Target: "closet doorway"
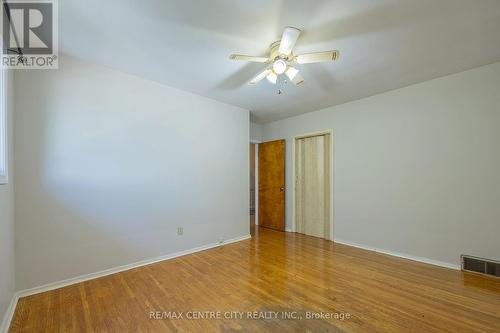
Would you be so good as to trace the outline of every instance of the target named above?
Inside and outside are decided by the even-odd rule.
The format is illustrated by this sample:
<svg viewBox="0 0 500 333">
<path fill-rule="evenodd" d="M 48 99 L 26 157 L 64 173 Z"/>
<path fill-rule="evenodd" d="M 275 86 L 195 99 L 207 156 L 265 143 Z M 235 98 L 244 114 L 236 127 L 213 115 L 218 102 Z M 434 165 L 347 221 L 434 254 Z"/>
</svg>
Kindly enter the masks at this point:
<svg viewBox="0 0 500 333">
<path fill-rule="evenodd" d="M 333 193 L 332 178 L 332 133 L 329 131 L 295 137 L 294 144 L 294 231 L 300 233 L 321 238 L 328 239 L 332 238 L 331 233 L 333 225 L 332 215 L 332 197 Z"/>
</svg>

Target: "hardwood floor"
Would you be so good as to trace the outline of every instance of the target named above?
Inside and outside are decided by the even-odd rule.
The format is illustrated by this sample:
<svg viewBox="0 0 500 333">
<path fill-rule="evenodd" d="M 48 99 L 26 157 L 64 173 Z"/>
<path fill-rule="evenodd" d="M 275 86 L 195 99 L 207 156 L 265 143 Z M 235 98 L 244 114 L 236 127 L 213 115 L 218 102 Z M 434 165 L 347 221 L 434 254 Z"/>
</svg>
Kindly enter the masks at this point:
<svg viewBox="0 0 500 333">
<path fill-rule="evenodd" d="M 455 271 L 366 251 L 299 234 L 285 233 L 257 227 L 255 235 L 252 239 L 197 253 L 20 299 L 9 332 L 283 332 L 500 332 L 500 279 Z M 206 311 L 220 311 L 221 319 L 187 319 L 190 314 Z M 150 319 L 152 311 L 168 312 L 174 311 L 183 315 L 183 319 Z M 333 318 L 306 319 L 307 312 L 330 314 Z M 253 317 L 266 315 L 267 319 L 251 318 L 248 311 L 263 311 Z M 234 319 L 224 319 L 225 316 L 238 311 L 246 312 L 240 317 L 240 313 L 233 313 Z M 282 319 L 287 314 L 296 319 Z M 342 320 L 339 316 L 350 314 Z"/>
</svg>

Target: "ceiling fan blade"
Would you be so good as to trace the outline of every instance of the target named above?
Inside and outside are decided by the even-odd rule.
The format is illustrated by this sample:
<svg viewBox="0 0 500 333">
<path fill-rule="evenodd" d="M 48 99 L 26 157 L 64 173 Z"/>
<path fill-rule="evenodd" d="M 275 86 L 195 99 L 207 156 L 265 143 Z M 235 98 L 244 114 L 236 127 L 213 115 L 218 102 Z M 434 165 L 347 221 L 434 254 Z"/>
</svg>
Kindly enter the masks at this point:
<svg viewBox="0 0 500 333">
<path fill-rule="evenodd" d="M 279 51 L 280 54 L 289 55 L 295 45 L 298 38 L 300 34 L 301 30 L 298 29 L 293 27 L 286 27 L 283 33 L 280 44 Z"/>
<path fill-rule="evenodd" d="M 269 61 L 269 58 L 265 57 L 261 57 L 242 55 L 233 54 L 229 56 L 229 59 L 234 60 L 247 61 L 252 62 L 265 63 Z"/>
<path fill-rule="evenodd" d="M 276 84 L 277 82 L 278 76 L 272 71 L 266 76 L 268 77 L 266 77 L 269 82 L 273 84 Z"/>
<path fill-rule="evenodd" d="M 263 79 L 269 74 L 272 72 L 270 69 L 266 69 L 255 77 L 250 81 L 249 80 L 249 84 L 255 84 L 259 82 Z"/>
<path fill-rule="evenodd" d="M 299 85 L 303 83 L 304 83 L 304 79 L 303 78 L 300 74 L 301 73 L 296 73 L 292 80 L 290 81 L 295 85 Z"/>
<path fill-rule="evenodd" d="M 296 58 L 297 63 L 302 64 L 315 63 L 319 62 L 332 61 L 337 60 L 339 57 L 339 51 L 335 50 L 331 51 L 329 51 L 297 55 Z"/>
</svg>

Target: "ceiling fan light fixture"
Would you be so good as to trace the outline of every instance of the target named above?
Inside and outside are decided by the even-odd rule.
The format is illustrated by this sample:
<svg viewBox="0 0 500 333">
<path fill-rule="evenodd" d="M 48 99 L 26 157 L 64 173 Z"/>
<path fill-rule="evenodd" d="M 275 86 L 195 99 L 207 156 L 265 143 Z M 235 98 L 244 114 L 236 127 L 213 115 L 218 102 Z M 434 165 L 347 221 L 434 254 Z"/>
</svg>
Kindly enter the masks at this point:
<svg viewBox="0 0 500 333">
<path fill-rule="evenodd" d="M 285 73 L 290 80 L 293 80 L 299 71 L 296 68 L 292 67 L 288 67 L 288 68 Z"/>
<path fill-rule="evenodd" d="M 273 84 L 276 84 L 277 80 L 277 75 L 273 72 L 270 73 L 266 76 L 268 77 L 266 77 L 269 82 Z"/>
<path fill-rule="evenodd" d="M 284 73 L 286 70 L 287 69 L 287 65 L 285 61 L 281 59 L 277 59 L 273 64 L 273 69 L 275 73 L 279 75 Z"/>
<path fill-rule="evenodd" d="M 290 82 L 297 86 L 304 83 L 304 79 L 298 69 L 291 66 L 297 65 L 334 61 L 339 59 L 339 50 L 334 50 L 301 54 L 296 55 L 293 50 L 298 39 L 301 33 L 300 29 L 288 26 L 284 30 L 281 39 L 272 43 L 269 47 L 269 51 L 268 56 L 253 56 L 234 54 L 229 57 L 229 59 L 247 61 L 257 63 L 265 63 L 267 68 L 248 82 L 251 84 L 256 84 L 265 78 L 272 84 L 277 84 L 278 76 L 285 74 L 287 78 L 279 82 L 285 83 Z"/>
</svg>

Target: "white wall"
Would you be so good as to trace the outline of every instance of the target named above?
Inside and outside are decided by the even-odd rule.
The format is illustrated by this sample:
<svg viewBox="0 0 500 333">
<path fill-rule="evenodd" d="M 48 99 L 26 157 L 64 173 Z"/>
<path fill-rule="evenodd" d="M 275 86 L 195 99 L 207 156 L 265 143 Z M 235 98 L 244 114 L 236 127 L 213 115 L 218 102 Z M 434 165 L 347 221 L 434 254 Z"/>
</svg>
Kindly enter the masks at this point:
<svg viewBox="0 0 500 333">
<path fill-rule="evenodd" d="M 262 141 L 263 135 L 263 125 L 251 122 L 250 123 L 250 140 L 254 141 L 258 141 L 258 142 Z"/>
<path fill-rule="evenodd" d="M 5 185 L 0 185 L 0 332 L 2 332 L 2 322 L 13 296 L 15 289 L 14 241 L 14 204 L 13 181 L 14 177 L 13 166 L 13 124 L 13 106 L 14 104 L 12 91 L 13 85 L 13 75 L 12 71 L 8 73 L 7 115 L 8 127 L 8 142 L 9 182 Z"/>
<path fill-rule="evenodd" d="M 248 213 L 248 161 L 249 115 L 248 111 L 102 67 L 81 62 L 69 57 L 62 57 L 58 71 L 20 71 L 17 78 L 15 144 L 16 156 L 16 260 L 19 290 L 114 267 L 249 234 Z M 177 236 L 177 226 L 184 226 L 184 237 Z"/>
<path fill-rule="evenodd" d="M 500 140 L 500 62 L 491 65 L 419 84 L 338 106 L 264 125 L 264 140 L 283 138 L 287 140 L 287 166 L 286 217 L 288 229 L 292 226 L 292 137 L 298 134 L 328 129 L 334 129 L 334 238 L 341 240 L 458 265 L 460 253 L 500 260 Z"/>
</svg>

